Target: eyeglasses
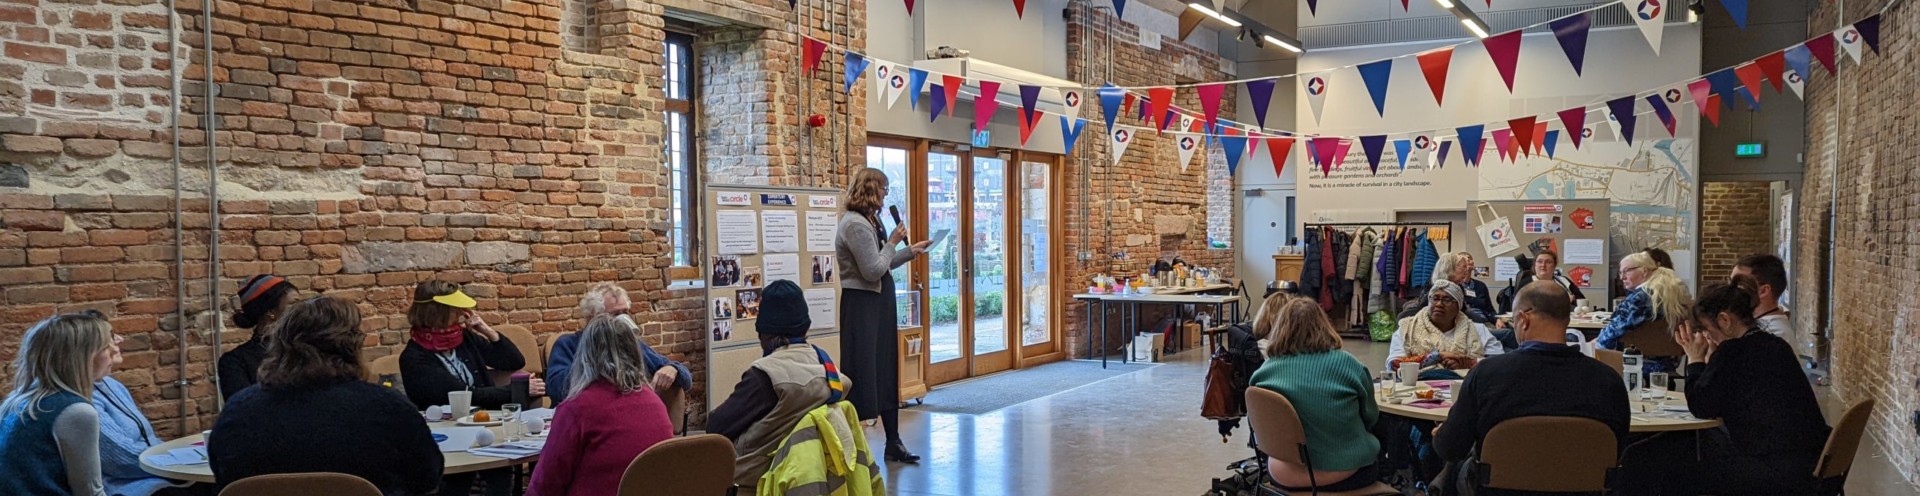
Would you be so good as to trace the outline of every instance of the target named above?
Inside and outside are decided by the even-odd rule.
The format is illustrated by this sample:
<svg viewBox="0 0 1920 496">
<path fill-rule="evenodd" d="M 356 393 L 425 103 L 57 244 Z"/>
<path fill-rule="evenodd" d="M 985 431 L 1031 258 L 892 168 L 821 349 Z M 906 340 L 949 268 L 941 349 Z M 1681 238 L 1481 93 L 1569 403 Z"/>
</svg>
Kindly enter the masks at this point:
<svg viewBox="0 0 1920 496">
<path fill-rule="evenodd" d="M 1436 296 L 1430 298 L 1430 304 L 1435 305 L 1439 305 L 1443 304 L 1450 305 L 1456 305 L 1459 303 L 1450 296 Z"/>
</svg>

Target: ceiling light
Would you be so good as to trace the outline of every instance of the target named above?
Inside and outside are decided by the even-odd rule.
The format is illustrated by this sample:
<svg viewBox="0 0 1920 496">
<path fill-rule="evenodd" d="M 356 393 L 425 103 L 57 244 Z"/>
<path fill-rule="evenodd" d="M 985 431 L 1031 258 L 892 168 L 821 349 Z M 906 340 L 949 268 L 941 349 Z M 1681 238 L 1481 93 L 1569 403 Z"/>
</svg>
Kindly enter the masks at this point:
<svg viewBox="0 0 1920 496">
<path fill-rule="evenodd" d="M 1189 7 L 1211 17 L 1232 27 L 1241 27 L 1242 23 L 1233 19 L 1226 17 L 1220 13 L 1210 8 L 1197 3 L 1188 3 Z"/>
<path fill-rule="evenodd" d="M 1461 23 L 1479 38 L 1483 39 L 1488 37 L 1488 33 L 1484 29 L 1471 19 L 1461 19 Z"/>
<path fill-rule="evenodd" d="M 1274 44 L 1294 53 L 1300 53 L 1303 51 L 1293 44 L 1287 42 L 1270 35 L 1263 35 L 1263 38 L 1266 42 Z"/>
<path fill-rule="evenodd" d="M 1449 0 L 1435 0 L 1440 7 L 1444 9 L 1450 9 L 1454 8 L 1454 4 Z"/>
</svg>

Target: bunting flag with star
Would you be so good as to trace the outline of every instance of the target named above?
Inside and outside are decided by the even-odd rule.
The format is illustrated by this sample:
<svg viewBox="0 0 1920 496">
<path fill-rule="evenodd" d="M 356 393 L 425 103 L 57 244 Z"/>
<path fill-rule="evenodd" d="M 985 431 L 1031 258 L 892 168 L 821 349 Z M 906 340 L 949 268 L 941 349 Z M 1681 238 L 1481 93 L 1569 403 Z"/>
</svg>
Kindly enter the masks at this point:
<svg viewBox="0 0 1920 496">
<path fill-rule="evenodd" d="M 1800 84 L 1804 84 L 1811 76 L 1812 52 L 1805 43 L 1788 48 L 1782 52 L 1785 63 L 1791 71 L 1799 76 Z M 1790 78 L 1789 83 L 1793 82 Z"/>
<path fill-rule="evenodd" d="M 819 63 L 823 55 L 826 48 L 826 44 L 813 38 L 803 36 L 803 72 L 811 74 Z"/>
<path fill-rule="evenodd" d="M 1359 65 L 1357 69 L 1360 74 L 1379 115 L 1384 118 L 1384 109 L 1388 93 L 1388 88 L 1394 59 L 1390 58 Z"/>
<path fill-rule="evenodd" d="M 1283 174 L 1287 160 L 1291 150 L 1295 143 L 1295 138 L 1291 136 L 1284 136 L 1282 137 L 1271 137 L 1266 139 L 1272 165 L 1274 169 L 1275 176 L 1279 177 Z"/>
<path fill-rule="evenodd" d="M 1517 158 L 1517 152 L 1511 149 L 1512 145 L 1512 130 L 1509 128 L 1500 128 L 1492 131 L 1495 147 L 1500 160 L 1505 161 L 1510 161 Z"/>
<path fill-rule="evenodd" d="M 907 80 L 906 69 L 900 66 L 895 66 L 890 72 L 887 78 L 885 91 L 886 104 L 888 109 L 892 109 L 901 97 L 906 92 Z M 916 89 L 916 96 L 914 105 L 917 106 L 917 97 L 918 93 Z"/>
<path fill-rule="evenodd" d="M 1064 117 L 1073 118 L 1080 118 L 1084 105 L 1084 92 L 1079 89 L 1067 89 L 1062 91 L 1063 111 Z"/>
<path fill-rule="evenodd" d="M 1581 147 L 1587 110 L 1584 106 L 1559 111 L 1557 114 L 1561 121 L 1564 129 L 1568 131 L 1569 138 L 1577 150 Z"/>
<path fill-rule="evenodd" d="M 845 56 L 844 83 L 844 92 L 851 92 L 851 88 L 855 85 L 870 63 L 866 57 L 858 53 L 848 51 Z"/>
<path fill-rule="evenodd" d="M 1461 144 L 1463 158 L 1468 166 L 1477 166 L 1484 148 L 1483 139 L 1484 125 L 1477 124 L 1457 128 L 1457 138 Z M 1444 161 L 1445 152 L 1443 143 L 1442 161 Z"/>
<path fill-rule="evenodd" d="M 1808 41 L 1803 44 L 1830 74 L 1836 73 L 1837 68 L 1835 54 L 1835 46 L 1836 42 L 1834 33 L 1825 33 Z"/>
<path fill-rule="evenodd" d="M 907 90 L 911 97 L 909 96 L 910 108 L 917 110 L 917 104 L 922 94 L 928 79 L 929 73 L 923 69 L 913 68 L 910 71 L 910 82 Z"/>
<path fill-rule="evenodd" d="M 1555 20 L 1550 23 L 1551 29 L 1578 76 L 1583 73 L 1584 58 L 1587 46 L 1591 24 L 1591 16 L 1589 12 L 1583 12 L 1575 15 Z"/>
<path fill-rule="evenodd" d="M 1556 148 L 1560 131 L 1558 130 L 1549 130 L 1544 133 L 1544 138 L 1540 144 L 1543 151 L 1550 160 L 1554 158 Z"/>
<path fill-rule="evenodd" d="M 1671 110 L 1665 99 L 1662 95 L 1648 95 L 1644 98 L 1648 102 L 1658 118 L 1669 133 L 1669 137 L 1677 137 L 1676 132 L 1676 120 L 1675 115 Z"/>
<path fill-rule="evenodd" d="M 955 116 L 957 117 L 958 108 L 958 95 L 963 86 L 966 84 L 964 78 L 958 76 L 948 75 L 942 75 L 942 87 L 944 88 L 945 108 Z"/>
<path fill-rule="evenodd" d="M 1536 141 L 1536 132 L 1535 127 L 1537 119 L 1534 115 L 1520 118 L 1509 119 L 1508 123 L 1515 139 L 1518 143 L 1520 152 L 1529 156 L 1533 153 L 1533 145 Z"/>
<path fill-rule="evenodd" d="M 1862 48 L 1864 37 L 1857 26 L 1849 25 L 1836 30 L 1833 33 L 1839 45 L 1849 57 L 1857 64 L 1862 63 Z"/>
<path fill-rule="evenodd" d="M 1307 95 L 1316 124 L 1321 121 L 1325 102 L 1327 94 L 1330 90 L 1329 79 L 1331 72 L 1323 72 L 1305 75 L 1300 78 L 1302 88 Z"/>
<path fill-rule="evenodd" d="M 1120 164 L 1128 147 L 1135 140 L 1135 129 L 1128 127 L 1117 127 L 1111 129 L 1109 133 L 1111 140 L 1110 156 L 1113 166 Z"/>
<path fill-rule="evenodd" d="M 1101 103 L 1105 124 L 1107 128 L 1111 129 L 1120 111 L 1121 105 L 1127 94 L 1124 89 L 1108 84 L 1096 90 Z"/>
<path fill-rule="evenodd" d="M 1615 99 L 1607 102 L 1610 121 L 1617 123 L 1619 127 L 1617 132 L 1624 142 L 1632 143 L 1636 120 L 1635 109 L 1635 99 L 1632 95 Z"/>
<path fill-rule="evenodd" d="M 1788 87 L 1793 90 L 1797 98 L 1804 99 L 1804 89 L 1805 81 L 1800 72 L 1794 71 L 1787 71 L 1784 75 Z"/>
<path fill-rule="evenodd" d="M 881 100 L 886 100 L 890 92 L 888 81 L 889 77 L 892 73 L 892 66 L 883 62 L 873 71 L 873 77 L 870 81 L 870 90 L 873 94 L 878 95 Z"/>
<path fill-rule="evenodd" d="M 1400 139 L 1392 141 L 1395 149 L 1396 157 L 1400 171 L 1404 172 L 1412 149 L 1412 139 Z"/>
<path fill-rule="evenodd" d="M 1264 127 L 1272 97 L 1278 80 L 1270 79 L 1247 81 L 1244 86 L 1247 92 L 1255 114 L 1256 122 L 1259 126 Z M 1215 99 L 1217 108 L 1218 95 Z"/>
<path fill-rule="evenodd" d="M 1175 140 L 1179 154 L 1179 162 L 1182 172 L 1186 171 L 1195 154 L 1201 147 L 1202 138 L 1198 135 L 1194 133 L 1179 132 L 1181 133 L 1175 133 Z"/>
<path fill-rule="evenodd" d="M 942 84 L 938 83 L 931 84 L 931 93 L 935 95 L 930 98 L 930 122 L 937 121 L 947 107 L 948 100 L 943 96 L 937 96 L 945 94 L 945 90 Z"/>
<path fill-rule="evenodd" d="M 1205 84 L 1195 87 L 1196 93 L 1199 97 L 1206 125 L 1210 127 L 1217 125 L 1219 108 L 1225 86 L 1217 83 L 1213 84 Z"/>
<path fill-rule="evenodd" d="M 1480 40 L 1493 62 L 1510 93 L 1514 91 L 1514 80 L 1517 61 L 1523 38 L 1523 30 L 1515 30 L 1484 38 Z"/>
<path fill-rule="evenodd" d="M 1387 135 L 1375 135 L 1373 136 L 1361 136 L 1357 138 L 1360 142 L 1368 162 L 1370 171 L 1373 175 L 1377 175 L 1379 165 L 1387 138 Z"/>
<path fill-rule="evenodd" d="M 979 82 L 980 94 L 974 101 L 974 128 L 976 132 L 984 131 L 992 119 L 999 106 L 998 98 L 1001 82 L 983 80 Z"/>
<path fill-rule="evenodd" d="M 1436 101 L 1436 106 L 1443 106 L 1444 92 L 1446 85 L 1451 56 L 1453 51 L 1452 46 L 1418 54 L 1416 57 L 1425 79 Z"/>
<path fill-rule="evenodd" d="M 1059 116 L 1059 120 L 1061 127 L 1064 147 L 1063 154 L 1071 154 L 1076 143 L 1084 128 L 1085 120 L 1075 117 Z"/>
<path fill-rule="evenodd" d="M 1662 42 L 1662 34 L 1665 23 L 1665 3 L 1674 0 L 1623 0 L 1621 3 L 1628 7 L 1630 16 L 1635 22 L 1643 35 L 1647 40 L 1656 56 L 1660 53 Z"/>
</svg>

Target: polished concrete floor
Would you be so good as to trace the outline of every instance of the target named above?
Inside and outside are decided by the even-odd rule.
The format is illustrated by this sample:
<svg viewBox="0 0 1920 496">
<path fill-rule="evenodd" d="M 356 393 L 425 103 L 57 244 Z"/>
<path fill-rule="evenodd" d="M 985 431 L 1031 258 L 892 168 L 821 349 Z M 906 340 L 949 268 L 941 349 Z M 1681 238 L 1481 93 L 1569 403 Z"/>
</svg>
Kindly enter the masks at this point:
<svg viewBox="0 0 1920 496">
<path fill-rule="evenodd" d="M 1250 456 L 1244 427 L 1223 444 L 1215 423 L 1199 417 L 1206 358 L 1196 350 L 1175 355 L 1163 366 L 1125 373 L 1116 372 L 1115 377 L 980 415 L 929 413 L 908 408 L 901 413 L 903 434 L 910 449 L 926 457 L 919 465 L 889 464 L 887 477 L 890 494 L 957 496 L 988 495 L 1197 495 L 1206 491 L 1211 478 L 1224 476 L 1226 464 Z M 1850 495 L 1920 495 L 1920 490 L 1904 482 L 1877 446 L 1864 446 L 1847 487 Z M 1386 344 L 1349 340 L 1346 348 L 1374 369 L 1385 360 Z M 869 430 L 876 446 L 882 443 L 878 427 Z M 1837 418 L 1837 407 L 1829 407 L 1829 419 Z"/>
</svg>

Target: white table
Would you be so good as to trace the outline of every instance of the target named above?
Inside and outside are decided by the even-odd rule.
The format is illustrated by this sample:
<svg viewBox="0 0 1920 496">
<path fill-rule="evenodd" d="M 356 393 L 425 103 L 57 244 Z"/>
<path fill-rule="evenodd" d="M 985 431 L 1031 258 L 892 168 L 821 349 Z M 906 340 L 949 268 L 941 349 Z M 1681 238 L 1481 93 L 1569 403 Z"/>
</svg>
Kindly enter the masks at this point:
<svg viewBox="0 0 1920 496">
<path fill-rule="evenodd" d="M 1646 400 L 1632 400 L 1630 407 L 1632 414 L 1629 433 L 1650 433 L 1705 430 L 1721 426 L 1722 422 L 1718 420 L 1693 418 L 1690 414 L 1674 415 L 1663 415 L 1654 402 Z M 1378 406 L 1381 413 L 1414 419 L 1438 422 L 1447 421 L 1451 405 L 1432 409 L 1403 404 L 1391 404 L 1387 402 L 1380 402 Z M 1686 400 L 1684 394 L 1677 392 L 1667 392 L 1667 405 L 1685 405 Z"/>
<path fill-rule="evenodd" d="M 1231 305 L 1234 313 L 1238 313 L 1241 296 L 1236 295 L 1154 294 L 1094 294 L 1084 293 L 1071 296 L 1076 300 L 1087 302 L 1090 311 L 1097 303 L 1101 329 L 1099 334 L 1102 366 L 1106 367 L 1108 345 L 1106 339 L 1107 330 L 1106 307 L 1110 304 L 1120 305 L 1124 335 L 1131 337 L 1137 332 L 1137 321 L 1138 306 L 1143 304 L 1210 305 L 1215 307 L 1216 315 L 1225 316 L 1224 308 Z M 1093 312 L 1089 312 L 1088 328 L 1089 336 L 1093 334 Z M 1088 356 L 1092 355 L 1094 339 L 1088 339 Z M 1180 321 L 1176 309 L 1176 338 L 1180 330 Z M 1130 357 L 1123 355 L 1123 363 L 1130 361 Z"/>
<path fill-rule="evenodd" d="M 174 449 L 186 448 L 205 443 L 204 435 L 194 434 L 151 447 L 141 454 L 141 468 L 150 474 L 171 479 L 207 483 L 216 482 L 209 464 L 157 466 L 148 462 L 148 456 L 166 453 Z M 457 474 L 509 467 L 537 461 L 538 455 L 517 459 L 510 459 L 475 455 L 464 452 L 443 452 L 444 464 L 443 474 Z M 435 428 L 457 427 L 454 421 L 430 422 L 428 427 Z M 505 439 L 503 427 L 487 427 L 500 439 Z"/>
</svg>

